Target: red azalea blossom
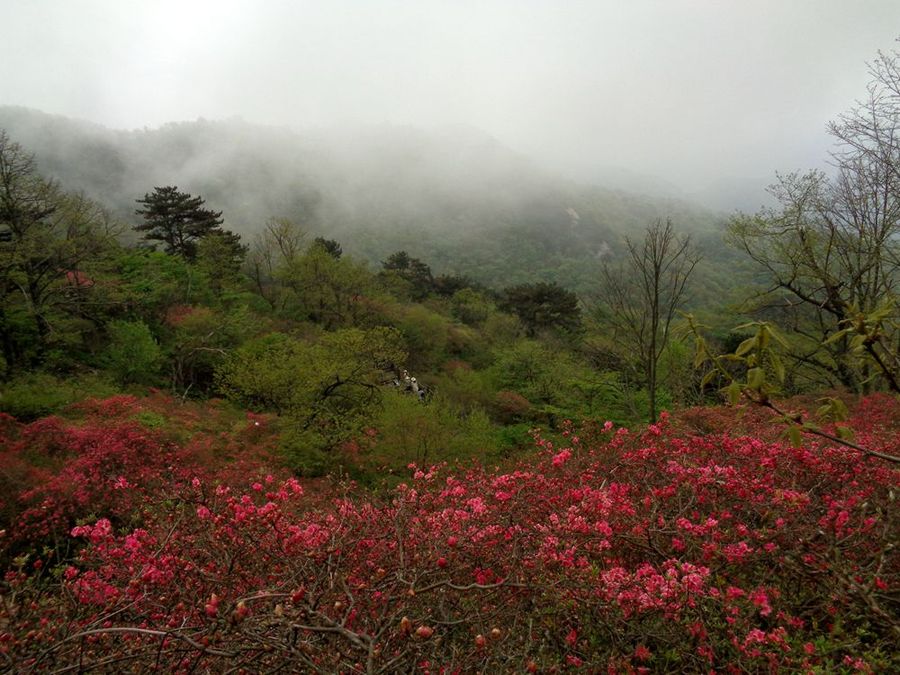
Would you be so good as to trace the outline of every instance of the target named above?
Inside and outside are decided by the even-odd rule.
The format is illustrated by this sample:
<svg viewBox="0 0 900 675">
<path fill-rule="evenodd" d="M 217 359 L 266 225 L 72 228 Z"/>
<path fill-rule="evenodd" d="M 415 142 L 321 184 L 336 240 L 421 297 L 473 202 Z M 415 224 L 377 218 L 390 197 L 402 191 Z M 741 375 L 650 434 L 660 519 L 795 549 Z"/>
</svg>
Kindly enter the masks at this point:
<svg viewBox="0 0 900 675">
<path fill-rule="evenodd" d="M 650 659 L 652 655 L 651 651 L 645 646 L 641 644 L 636 647 L 634 651 L 634 658 L 640 661 L 646 661 Z"/>
<path fill-rule="evenodd" d="M 196 672 L 234 669 L 345 672 L 426 668 L 430 672 L 550 672 L 583 666 L 587 671 L 644 672 L 666 654 L 665 668 L 687 672 L 894 671 L 900 666 L 894 653 L 894 599 L 900 584 L 900 521 L 894 501 L 900 473 L 895 466 L 823 441 L 793 448 L 748 413 L 736 434 L 734 412 L 705 410 L 667 419 L 643 434 L 603 427 L 567 428 L 566 449 L 537 434 L 537 456 L 502 468 L 413 466 L 407 483 L 382 494 L 292 478 L 273 459 L 274 425 L 233 423 L 228 433 L 204 431 L 207 413 L 156 394 L 146 400 L 126 396 L 78 404 L 79 423 L 51 417 L 27 425 L 0 417 L 0 462 L 17 478 L 0 493 L 4 597 L 16 600 L 0 607 L 0 659 L 34 673 L 83 667 Z M 865 398 L 849 423 L 861 445 L 896 452 L 900 406 L 892 397 Z M 148 408 L 166 412 L 191 432 L 180 442 L 133 421 Z M 684 428 L 695 417 L 705 426 L 703 436 Z"/>
</svg>

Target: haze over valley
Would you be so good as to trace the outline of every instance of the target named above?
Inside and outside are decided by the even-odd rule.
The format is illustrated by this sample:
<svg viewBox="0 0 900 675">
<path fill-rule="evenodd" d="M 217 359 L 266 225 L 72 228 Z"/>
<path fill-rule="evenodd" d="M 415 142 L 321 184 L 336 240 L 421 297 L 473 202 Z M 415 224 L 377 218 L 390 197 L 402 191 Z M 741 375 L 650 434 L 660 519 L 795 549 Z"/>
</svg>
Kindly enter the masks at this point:
<svg viewBox="0 0 900 675">
<path fill-rule="evenodd" d="M 379 126 L 338 134 L 300 134 L 281 127 L 265 127 L 234 120 L 173 123 L 157 129 L 127 132 L 22 108 L 0 107 L 0 126 L 35 153 L 39 169 L 70 190 L 79 191 L 107 206 L 128 227 L 136 222 L 135 201 L 154 185 L 172 184 L 199 195 L 224 212 L 228 227 L 250 239 L 273 217 L 294 219 L 312 234 L 340 239 L 345 249 L 377 264 L 398 248 L 428 260 L 438 271 L 466 274 L 494 286 L 542 278 L 585 288 L 598 261 L 620 245 L 624 235 L 641 231 L 649 221 L 670 217 L 692 232 L 718 233 L 725 216 L 681 199 L 614 190 L 563 179 L 484 133 L 465 126 L 426 131 L 412 127 Z"/>
</svg>

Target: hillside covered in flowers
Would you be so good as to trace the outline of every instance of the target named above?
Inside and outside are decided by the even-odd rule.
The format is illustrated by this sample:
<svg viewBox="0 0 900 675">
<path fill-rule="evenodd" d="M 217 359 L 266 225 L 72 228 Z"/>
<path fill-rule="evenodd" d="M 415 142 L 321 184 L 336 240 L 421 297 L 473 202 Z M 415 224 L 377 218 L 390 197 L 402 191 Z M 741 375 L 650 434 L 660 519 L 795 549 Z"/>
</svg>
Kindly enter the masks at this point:
<svg viewBox="0 0 900 675">
<path fill-rule="evenodd" d="M 536 430 L 531 455 L 499 465 L 409 466 L 406 474 L 371 490 L 337 479 L 296 479 L 272 451 L 276 440 L 267 415 L 242 414 L 222 403 L 185 403 L 159 395 L 90 400 L 26 425 L 6 416 L 0 422 L 3 587 L 0 609 L 0 669 L 12 672 L 429 672 L 891 672 L 900 668 L 896 646 L 900 637 L 900 514 L 897 503 L 898 466 L 810 436 L 798 448 L 779 437 L 779 430 L 759 408 L 695 408 L 636 431 L 607 424 L 566 425 L 553 442 Z M 847 422 L 858 442 L 873 450 L 898 454 L 900 407 L 895 397 L 876 395 L 860 400 Z"/>
</svg>

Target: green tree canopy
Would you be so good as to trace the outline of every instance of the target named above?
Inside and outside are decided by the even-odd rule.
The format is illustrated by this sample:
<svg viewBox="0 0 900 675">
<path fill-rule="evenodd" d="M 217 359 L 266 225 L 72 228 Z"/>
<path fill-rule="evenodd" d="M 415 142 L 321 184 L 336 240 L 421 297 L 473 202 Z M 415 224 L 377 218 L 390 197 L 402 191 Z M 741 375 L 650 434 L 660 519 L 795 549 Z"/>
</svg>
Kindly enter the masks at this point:
<svg viewBox="0 0 900 675">
<path fill-rule="evenodd" d="M 342 247 L 336 240 L 327 239 L 323 237 L 316 237 L 314 240 L 314 246 L 317 246 L 336 259 L 340 258 L 343 252 Z"/>
<path fill-rule="evenodd" d="M 249 341 L 227 357 L 217 370 L 218 386 L 226 395 L 247 405 L 276 411 L 286 417 L 308 436 L 308 442 L 327 448 L 348 437 L 371 414 L 380 402 L 382 385 L 391 373 L 405 362 L 406 356 L 401 335 L 391 328 L 360 329 L 350 328 L 323 334 L 315 343 L 301 341 L 283 333 L 272 333 Z"/>
<path fill-rule="evenodd" d="M 214 232 L 205 236 L 198 241 L 196 258 L 197 266 L 205 272 L 209 279 L 211 288 L 219 295 L 225 287 L 237 285 L 241 278 L 241 269 L 247 254 L 248 248 L 241 243 L 241 237 L 233 232 L 223 230 Z"/>
<path fill-rule="evenodd" d="M 134 382 L 151 382 L 160 367 L 162 355 L 158 344 L 147 325 L 141 321 L 113 321 L 107 327 L 109 343 L 103 358 L 104 364 L 123 385 Z"/>
<path fill-rule="evenodd" d="M 388 273 L 393 273 L 410 283 L 412 299 L 421 300 L 434 290 L 434 279 L 430 267 L 419 259 L 411 257 L 406 251 L 398 251 L 389 256 L 387 260 L 382 262 L 383 270 Z"/>
<path fill-rule="evenodd" d="M 342 326 L 355 325 L 362 321 L 368 311 L 368 305 L 361 301 L 372 285 L 372 276 L 364 264 L 347 257 L 337 257 L 318 242 L 313 242 L 304 253 L 285 260 L 275 270 L 275 278 L 289 293 L 282 293 L 285 313 L 293 318 L 303 318 L 331 329 Z"/>
<path fill-rule="evenodd" d="M 136 210 L 135 214 L 143 216 L 144 221 L 133 229 L 144 233 L 144 239 L 163 242 L 167 253 L 181 256 L 191 261 L 195 259 L 197 252 L 197 240 L 213 233 L 222 233 L 222 213 L 205 208 L 203 199 L 178 190 L 177 186 L 155 187 L 153 193 L 148 193 L 141 199 L 135 200 L 144 207 Z"/>
<path fill-rule="evenodd" d="M 42 353 L 50 342 L 66 335 L 66 330 L 58 330 L 65 321 L 75 316 L 85 319 L 92 317 L 89 303 L 93 285 L 93 271 L 115 247 L 115 226 L 103 209 L 83 196 L 66 194 L 53 182 L 45 179 L 37 172 L 33 157 L 0 130 L 0 269 L 0 341 L 7 367 L 23 359 L 25 351 Z"/>
<path fill-rule="evenodd" d="M 581 313 L 576 294 L 554 283 L 539 282 L 531 284 L 522 284 L 504 289 L 503 308 L 516 314 L 525 326 L 529 336 L 533 336 L 540 330 L 553 328 L 574 331 L 581 327 Z"/>
</svg>

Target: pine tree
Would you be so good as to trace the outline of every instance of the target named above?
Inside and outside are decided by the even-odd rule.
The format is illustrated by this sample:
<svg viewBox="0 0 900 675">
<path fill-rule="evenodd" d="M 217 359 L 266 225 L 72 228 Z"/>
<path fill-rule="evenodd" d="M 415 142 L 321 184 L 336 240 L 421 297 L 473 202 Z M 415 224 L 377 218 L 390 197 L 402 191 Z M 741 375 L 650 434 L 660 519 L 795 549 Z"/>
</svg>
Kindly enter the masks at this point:
<svg viewBox="0 0 900 675">
<path fill-rule="evenodd" d="M 389 256 L 387 260 L 381 262 L 384 272 L 394 273 L 411 284 L 412 298 L 416 300 L 424 299 L 433 290 L 434 280 L 430 267 L 419 259 L 411 257 L 406 251 L 398 251 Z"/>
<path fill-rule="evenodd" d="M 164 242 L 167 253 L 181 256 L 190 261 L 195 260 L 197 253 L 197 241 L 207 235 L 214 233 L 222 233 L 222 213 L 204 208 L 204 201 L 200 196 L 194 197 L 178 190 L 177 186 L 154 187 L 154 192 L 146 194 L 143 199 L 135 200 L 145 208 L 136 210 L 136 214 L 144 217 L 144 222 L 133 229 L 144 233 L 144 239 Z"/>
<path fill-rule="evenodd" d="M 505 309 L 516 314 L 525 326 L 527 334 L 532 337 L 543 329 L 561 329 L 565 331 L 578 331 L 581 327 L 581 312 L 576 294 L 554 283 L 539 282 L 531 284 L 522 284 L 504 289 L 502 305 Z"/>
</svg>

